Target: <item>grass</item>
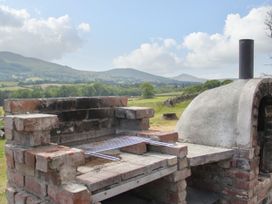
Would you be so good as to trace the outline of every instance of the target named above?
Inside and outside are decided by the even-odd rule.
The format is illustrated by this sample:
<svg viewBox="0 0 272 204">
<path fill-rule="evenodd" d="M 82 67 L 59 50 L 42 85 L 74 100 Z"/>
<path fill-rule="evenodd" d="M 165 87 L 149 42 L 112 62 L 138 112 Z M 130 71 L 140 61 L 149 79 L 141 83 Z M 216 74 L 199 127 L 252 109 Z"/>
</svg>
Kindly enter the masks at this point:
<svg viewBox="0 0 272 204">
<path fill-rule="evenodd" d="M 5 192 L 6 184 L 6 163 L 4 153 L 4 148 L 5 140 L 2 140 L 1 138 L 0 143 L 0 204 L 6 204 Z M 4 113 L 3 109 L 0 105 L 0 115 L 1 117 Z M 4 127 L 3 126 L 3 120 L 0 120 L 0 128 Z"/>
<path fill-rule="evenodd" d="M 26 88 L 18 86 L 13 86 L 9 87 L 0 87 L 0 91 L 14 91 L 19 90 L 26 89 Z"/>
<path fill-rule="evenodd" d="M 172 97 L 177 96 L 184 94 L 182 93 L 184 92 L 179 91 L 181 92 L 172 92 L 166 93 L 156 94 L 156 96 L 174 96 Z"/>
<path fill-rule="evenodd" d="M 129 106 L 139 106 L 150 107 L 154 109 L 155 111 L 155 116 L 150 120 L 151 128 L 155 129 L 168 130 L 173 130 L 175 126 L 177 121 L 169 121 L 163 120 L 161 116 L 162 116 L 163 113 L 172 112 L 176 113 L 179 118 L 181 114 L 190 102 L 189 100 L 184 102 L 180 103 L 173 107 L 167 107 L 163 105 L 163 101 L 167 99 L 169 97 L 165 96 L 157 96 L 157 97 L 150 99 L 133 98 L 129 100 Z M 7 182 L 6 173 L 6 165 L 4 153 L 4 148 L 5 140 L 0 140 L 0 204 L 7 204 L 5 196 L 6 180 Z M 0 128 L 3 123 L 4 122 L 0 121 Z M 1 106 L 0 109 L 0 113 L 1 115 L 2 108 Z"/>
<path fill-rule="evenodd" d="M 184 110 L 188 105 L 191 101 L 189 100 L 180 103 L 175 105 L 174 107 L 168 107 L 163 105 L 163 101 L 164 101 L 169 97 L 165 96 L 160 96 L 150 99 L 144 99 L 138 98 L 130 99 L 128 103 L 129 106 L 139 106 L 150 107 L 154 109 L 155 111 L 155 115 L 154 117 L 150 119 L 150 124 L 152 129 L 171 130 L 175 129 L 175 128 L 177 121 L 175 120 L 166 120 L 162 119 L 162 117 L 163 113 L 167 113 L 171 112 L 172 113 L 176 113 L 178 117 L 179 118 Z"/>
<path fill-rule="evenodd" d="M 6 177 L 6 163 L 4 155 L 4 148 L 5 140 L 0 140 L 0 204 L 6 204 L 7 202 L 6 203 L 5 191 L 7 178 Z"/>
</svg>

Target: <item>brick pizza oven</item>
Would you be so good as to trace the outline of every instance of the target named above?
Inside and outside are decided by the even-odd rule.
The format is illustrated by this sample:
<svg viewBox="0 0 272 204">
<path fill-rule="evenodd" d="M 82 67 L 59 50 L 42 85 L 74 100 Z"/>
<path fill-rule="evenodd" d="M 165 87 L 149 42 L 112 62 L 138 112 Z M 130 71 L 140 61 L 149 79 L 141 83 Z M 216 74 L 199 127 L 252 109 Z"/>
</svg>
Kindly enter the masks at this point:
<svg viewBox="0 0 272 204">
<path fill-rule="evenodd" d="M 196 166 L 191 165 L 192 175 L 188 180 L 188 186 L 197 189 L 205 190 L 216 193 L 225 203 L 272 203 L 272 182 L 271 178 L 272 168 L 272 134 L 271 130 L 272 126 L 272 79 L 268 78 L 258 79 L 252 79 L 253 73 L 253 44 L 252 40 L 243 40 L 239 42 L 249 44 L 241 46 L 251 46 L 250 56 L 244 60 L 251 61 L 243 68 L 244 64 L 240 62 L 240 79 L 229 84 L 221 87 L 206 91 L 193 100 L 183 114 L 177 125 L 180 141 L 190 143 L 215 147 L 232 149 L 235 151 L 233 157 L 224 161 Z M 240 46 L 240 59 L 242 54 Z"/>
</svg>

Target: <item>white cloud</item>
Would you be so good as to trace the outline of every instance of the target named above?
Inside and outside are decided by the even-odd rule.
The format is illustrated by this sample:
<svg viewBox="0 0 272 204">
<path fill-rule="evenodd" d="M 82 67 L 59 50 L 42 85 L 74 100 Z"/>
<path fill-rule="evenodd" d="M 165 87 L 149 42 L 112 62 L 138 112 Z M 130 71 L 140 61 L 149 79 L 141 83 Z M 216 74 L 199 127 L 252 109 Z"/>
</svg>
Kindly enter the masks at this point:
<svg viewBox="0 0 272 204">
<path fill-rule="evenodd" d="M 143 44 L 138 48 L 128 54 L 123 55 L 116 58 L 113 61 L 114 66 L 119 67 L 133 67 L 157 74 L 163 74 L 187 68 L 204 68 L 208 69 L 217 68 L 223 68 L 237 64 L 238 58 L 238 47 L 239 39 L 246 38 L 251 38 L 255 40 L 255 49 L 256 57 L 272 52 L 271 39 L 267 35 L 265 29 L 264 21 L 267 11 L 272 8 L 272 7 L 268 6 L 261 7 L 252 9 L 246 16 L 241 16 L 238 14 L 229 14 L 226 18 L 224 28 L 222 33 L 218 33 L 210 34 L 202 32 L 197 32 L 191 33 L 184 37 L 182 42 L 178 43 L 173 39 L 167 39 Z"/>
<path fill-rule="evenodd" d="M 77 27 L 72 26 L 71 20 L 68 15 L 66 15 L 59 17 L 50 17 L 46 19 L 37 19 L 33 17 L 24 9 L 20 10 L 14 9 L 7 6 L 0 6 L 0 49 L 3 51 L 9 51 L 32 57 L 36 57 L 47 60 L 52 60 L 59 59 L 66 53 L 73 52 L 80 48 L 82 45 L 83 40 L 80 36 Z"/>
<path fill-rule="evenodd" d="M 158 39 L 150 43 L 146 43 L 142 44 L 139 48 L 126 55 L 120 56 L 114 59 L 113 64 L 117 67 L 128 67 L 141 68 L 152 73 L 156 73 L 158 72 L 165 74 L 169 71 L 169 67 L 175 68 L 182 64 L 180 58 L 176 55 L 178 45 L 174 39 L 166 39 L 164 40 Z"/>
<path fill-rule="evenodd" d="M 88 32 L 92 29 L 91 28 L 90 24 L 83 22 L 78 25 L 78 29 L 84 32 Z"/>
</svg>

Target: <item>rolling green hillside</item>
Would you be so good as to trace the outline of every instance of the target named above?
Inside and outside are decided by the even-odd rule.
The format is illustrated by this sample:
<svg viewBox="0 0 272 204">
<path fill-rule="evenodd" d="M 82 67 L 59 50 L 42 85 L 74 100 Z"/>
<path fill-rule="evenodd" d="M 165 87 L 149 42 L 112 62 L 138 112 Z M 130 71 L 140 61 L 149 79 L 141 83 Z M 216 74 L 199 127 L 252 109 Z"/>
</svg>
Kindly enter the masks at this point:
<svg viewBox="0 0 272 204">
<path fill-rule="evenodd" d="M 82 82 L 97 81 L 101 81 L 119 83 L 139 83 L 148 81 L 153 83 L 176 84 L 185 84 L 177 80 L 172 79 L 154 75 L 130 68 L 120 68 L 102 72 L 82 71 L 74 69 L 70 67 L 57 64 L 45 61 L 39 59 L 31 58 L 9 52 L 0 52 L 0 81 L 18 81 L 22 82 L 33 81 L 40 81 L 63 82 L 74 82 L 78 81 Z"/>
</svg>

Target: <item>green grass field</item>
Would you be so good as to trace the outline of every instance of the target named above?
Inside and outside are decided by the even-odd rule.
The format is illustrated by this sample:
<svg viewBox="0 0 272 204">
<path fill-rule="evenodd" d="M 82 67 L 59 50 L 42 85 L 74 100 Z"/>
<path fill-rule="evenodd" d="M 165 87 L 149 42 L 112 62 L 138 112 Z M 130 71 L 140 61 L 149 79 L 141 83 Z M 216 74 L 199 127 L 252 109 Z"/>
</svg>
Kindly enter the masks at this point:
<svg viewBox="0 0 272 204">
<path fill-rule="evenodd" d="M 168 130 L 172 130 L 174 129 L 177 122 L 178 121 L 171 121 L 162 119 L 162 117 L 163 113 L 167 113 L 171 112 L 172 113 L 176 113 L 178 117 L 179 118 L 184 110 L 188 105 L 190 102 L 190 100 L 177 104 L 173 107 L 168 107 L 163 105 L 163 101 L 170 97 L 164 96 L 159 96 L 151 99 L 149 99 L 133 98 L 129 100 L 128 105 L 131 106 L 135 106 L 150 107 L 154 109 L 155 111 L 155 115 L 150 121 L 151 128 L 157 129 Z"/>
<path fill-rule="evenodd" d="M 6 201 L 5 195 L 6 181 L 6 164 L 4 154 L 4 148 L 5 140 L 0 140 L 0 204 L 4 204 L 8 203 Z"/>
<path fill-rule="evenodd" d="M 129 101 L 128 105 L 131 106 L 135 106 L 150 107 L 154 109 L 155 111 L 155 116 L 150 121 L 151 128 L 158 129 L 169 130 L 173 130 L 175 126 L 177 121 L 168 121 L 164 120 L 161 118 L 162 114 L 168 112 L 172 112 L 176 113 L 179 118 L 181 114 L 190 102 L 191 101 L 186 101 L 178 104 L 174 107 L 167 107 L 163 105 L 163 101 L 167 99 L 169 97 L 165 96 L 158 96 L 156 97 L 151 99 L 147 99 L 135 98 L 129 99 Z M 0 204 L 6 204 L 5 192 L 6 182 L 6 165 L 4 153 L 4 148 L 5 140 L 0 140 Z M 0 109 L 0 115 L 2 111 L 2 110 L 1 106 Z M 4 124 L 0 121 L 0 126 Z"/>
<path fill-rule="evenodd" d="M 6 164 L 4 154 L 4 148 L 5 140 L 0 140 L 0 204 L 6 204 L 5 192 L 6 182 Z M 3 109 L 0 105 L 0 115 L 1 117 L 4 113 Z M 3 126 L 3 122 L 4 121 L 0 120 L 0 128 L 4 127 Z"/>
</svg>

